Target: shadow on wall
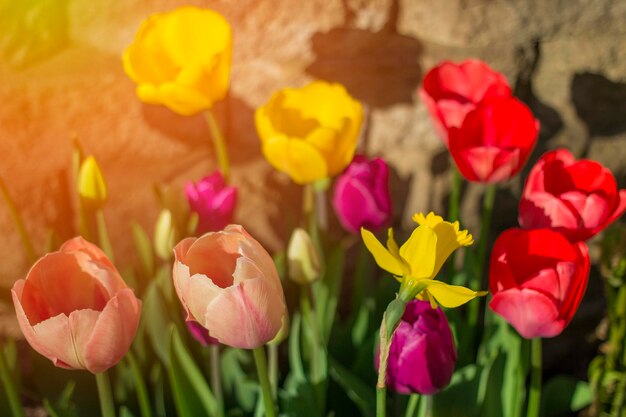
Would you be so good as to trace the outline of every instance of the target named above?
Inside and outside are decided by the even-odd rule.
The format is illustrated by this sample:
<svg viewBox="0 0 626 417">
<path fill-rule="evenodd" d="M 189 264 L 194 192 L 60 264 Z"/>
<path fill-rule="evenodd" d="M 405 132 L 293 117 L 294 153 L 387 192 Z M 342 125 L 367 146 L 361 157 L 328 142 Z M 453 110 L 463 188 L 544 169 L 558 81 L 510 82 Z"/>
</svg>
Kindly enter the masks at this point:
<svg viewBox="0 0 626 417">
<path fill-rule="evenodd" d="M 586 126 L 588 135 L 583 154 L 585 157 L 588 153 L 592 138 L 611 136 L 626 132 L 626 83 L 613 82 L 601 74 L 587 73 L 578 73 L 573 76 L 571 87 L 571 98 L 577 113 Z"/>
<path fill-rule="evenodd" d="M 376 32 L 352 27 L 354 17 L 345 0 L 343 0 L 346 18 L 343 26 L 332 29 L 327 32 L 314 34 L 311 39 L 312 48 L 316 56 L 315 61 L 305 70 L 309 74 L 321 79 L 338 82 L 346 86 L 350 93 L 358 99 L 371 107 L 386 107 L 399 103 L 410 103 L 422 76 L 418 60 L 422 51 L 421 43 L 417 39 L 398 34 L 396 28 L 399 12 L 398 0 L 393 0 L 388 13 L 388 20 L 382 29 Z"/>
</svg>

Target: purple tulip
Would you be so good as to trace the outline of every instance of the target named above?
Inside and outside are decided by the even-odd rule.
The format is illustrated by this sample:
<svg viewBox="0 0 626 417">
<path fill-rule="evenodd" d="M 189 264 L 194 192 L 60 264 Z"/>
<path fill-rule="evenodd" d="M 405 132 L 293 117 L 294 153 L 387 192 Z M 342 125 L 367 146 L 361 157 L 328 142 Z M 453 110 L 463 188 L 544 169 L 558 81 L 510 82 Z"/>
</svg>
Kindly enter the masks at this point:
<svg viewBox="0 0 626 417">
<path fill-rule="evenodd" d="M 194 338 L 196 340 L 203 346 L 205 347 L 209 345 L 214 345 L 220 343 L 214 338 L 209 335 L 208 330 L 201 326 L 198 322 L 194 321 L 186 321 L 186 324 L 189 331 Z"/>
<path fill-rule="evenodd" d="M 237 191 L 235 187 L 227 186 L 221 173 L 217 171 L 211 175 L 203 178 L 194 184 L 190 182 L 186 184 L 185 191 L 190 207 L 191 211 L 198 214 L 198 222 L 196 233 L 201 234 L 211 231 L 219 231 L 232 222 L 233 213 L 235 209 L 237 198 Z"/>
<path fill-rule="evenodd" d="M 413 300 L 408 305 L 401 321 L 393 337 L 388 361 L 387 376 L 387 385 L 396 392 L 404 394 L 417 393 L 428 395 L 434 394 L 448 385 L 453 374 L 457 357 L 452 335 L 446 316 L 439 307 L 433 309 L 428 301 Z"/>
<path fill-rule="evenodd" d="M 391 199 L 389 189 L 389 170 L 385 161 L 380 158 L 375 158 L 369 161 L 363 156 L 357 155 L 342 175 L 338 178 L 333 195 L 333 206 L 342 225 L 346 230 L 352 233 L 359 233 L 361 226 L 374 231 L 389 221 L 392 211 Z"/>
</svg>

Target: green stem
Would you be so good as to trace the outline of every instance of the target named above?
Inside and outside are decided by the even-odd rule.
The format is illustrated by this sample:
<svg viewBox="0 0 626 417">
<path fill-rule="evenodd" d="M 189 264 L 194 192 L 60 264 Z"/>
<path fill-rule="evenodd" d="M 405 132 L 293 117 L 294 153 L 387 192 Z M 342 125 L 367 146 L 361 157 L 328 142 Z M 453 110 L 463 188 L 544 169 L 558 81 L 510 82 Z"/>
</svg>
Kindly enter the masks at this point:
<svg viewBox="0 0 626 417">
<path fill-rule="evenodd" d="M 376 392 L 376 417 L 386 417 L 386 400 L 387 392 L 386 387 L 377 387 Z"/>
<path fill-rule="evenodd" d="M 470 288 L 474 290 L 479 290 L 483 285 L 483 276 L 486 253 L 494 202 L 495 200 L 496 188 L 495 184 L 489 184 L 485 192 L 483 199 L 483 209 L 481 227 L 479 241 L 476 256 L 476 266 L 474 274 L 470 277 Z M 469 323 L 471 327 L 476 328 L 478 321 L 482 299 L 469 304 Z"/>
<path fill-rule="evenodd" d="M 96 379 L 97 387 L 100 400 L 101 413 L 101 417 L 115 417 L 115 406 L 113 400 L 109 378 L 107 372 L 103 372 L 95 375 Z"/>
<path fill-rule="evenodd" d="M 152 414 L 149 397 L 146 385 L 137 360 L 131 349 L 126 356 L 130 365 L 135 384 L 137 396 L 141 414 L 142 417 L 152 417 Z"/>
<path fill-rule="evenodd" d="M 2 178 L 0 178 L 0 191 L 8 207 L 13 221 L 17 228 L 29 263 L 34 263 L 37 258 L 31 238 L 25 227 L 21 214 L 10 194 L 8 189 Z"/>
<path fill-rule="evenodd" d="M 274 343 L 268 344 L 268 356 L 269 378 L 270 382 L 272 391 L 272 396 L 275 402 L 277 397 L 278 379 L 278 345 Z"/>
<path fill-rule="evenodd" d="M 266 354 L 263 347 L 260 347 L 253 350 L 253 354 L 261 387 L 265 410 L 266 417 L 276 417 L 276 412 L 274 402 L 273 403 L 271 388 L 268 376 Z"/>
<path fill-rule="evenodd" d="M 220 367 L 220 348 L 219 344 L 211 344 L 209 347 L 210 358 L 211 368 L 210 366 L 211 372 L 210 376 L 211 382 L 211 388 L 216 399 L 218 403 L 218 417 L 222 417 L 224 414 L 224 403 L 222 386 L 221 382 Z"/>
<path fill-rule="evenodd" d="M 228 153 L 224 137 L 217 121 L 213 113 L 209 110 L 204 113 L 207 124 L 212 137 L 214 146 L 220 169 L 226 182 L 229 182 L 229 177 L 230 167 Z"/>
<path fill-rule="evenodd" d="M 311 379 L 314 384 L 320 382 L 322 379 L 322 373 L 320 369 L 319 359 L 320 351 L 320 334 L 317 317 L 311 303 L 310 294 L 310 288 L 309 284 L 304 286 L 300 286 L 300 306 L 303 318 L 309 325 L 311 329 L 312 339 L 310 371 Z"/>
<path fill-rule="evenodd" d="M 3 346 L 0 345 L 0 379 L 5 389 L 6 396 L 8 400 L 10 409 L 13 417 L 24 417 L 24 413 L 21 404 L 20 398 L 16 387 L 10 373 L 8 365 L 6 360 Z"/>
<path fill-rule="evenodd" d="M 425 395 L 424 398 L 426 406 L 425 407 L 425 417 L 432 417 L 433 415 L 433 399 L 431 395 Z"/>
<path fill-rule="evenodd" d="M 457 168 L 452 163 L 451 174 L 452 177 L 451 182 L 451 187 L 449 200 L 448 217 L 448 221 L 453 222 L 457 221 L 459 217 L 460 196 L 462 184 L 462 177 Z M 456 271 L 456 250 L 450 256 L 448 262 L 448 273 L 451 277 Z M 460 285 L 466 285 L 463 281 Z"/>
<path fill-rule="evenodd" d="M 542 338 L 535 338 L 531 340 L 531 366 L 530 389 L 527 412 L 527 417 L 539 417 L 541 401 L 542 379 Z"/>
<path fill-rule="evenodd" d="M 405 417 L 414 417 L 416 416 L 417 408 L 419 404 L 420 399 L 420 395 L 418 394 L 414 394 L 410 395 L 409 399 L 405 413 Z"/>
<path fill-rule="evenodd" d="M 99 244 L 102 249 L 109 259 L 113 262 L 114 260 L 114 256 L 111 242 L 109 237 L 105 219 L 104 214 L 102 209 L 98 209 L 96 212 L 96 222 Z"/>
</svg>

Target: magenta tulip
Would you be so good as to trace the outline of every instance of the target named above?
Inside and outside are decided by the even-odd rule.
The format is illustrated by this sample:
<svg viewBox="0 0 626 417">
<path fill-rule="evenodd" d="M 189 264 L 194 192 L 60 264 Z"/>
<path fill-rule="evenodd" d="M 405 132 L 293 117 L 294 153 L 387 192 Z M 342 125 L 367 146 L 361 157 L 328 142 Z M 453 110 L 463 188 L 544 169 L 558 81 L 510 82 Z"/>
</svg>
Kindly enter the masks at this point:
<svg viewBox="0 0 626 417">
<path fill-rule="evenodd" d="M 211 231 L 216 231 L 221 230 L 227 225 L 231 223 L 237 200 L 237 189 L 231 186 L 227 186 L 220 171 L 217 171 L 211 175 L 203 178 L 199 181 L 195 183 L 187 183 L 185 187 L 185 192 L 192 212 L 197 213 L 198 217 L 198 222 L 196 233 L 201 234 Z"/>
<path fill-rule="evenodd" d="M 433 308 L 428 301 L 414 300 L 408 304 L 401 321 L 393 336 L 389 355 L 386 381 L 388 386 L 396 392 L 404 394 L 418 393 L 428 395 L 434 394 L 447 386 L 450 382 L 455 366 L 457 355 L 451 331 L 445 315 L 439 307 Z"/>
<path fill-rule="evenodd" d="M 389 222 L 392 212 L 392 207 L 389 189 L 389 168 L 383 159 L 377 158 L 368 161 L 364 156 L 357 155 L 342 175 L 338 179 L 334 191 L 333 204 L 339 220 L 343 227 L 351 233 L 359 233 L 362 226 L 372 231 L 378 229 Z"/>
</svg>

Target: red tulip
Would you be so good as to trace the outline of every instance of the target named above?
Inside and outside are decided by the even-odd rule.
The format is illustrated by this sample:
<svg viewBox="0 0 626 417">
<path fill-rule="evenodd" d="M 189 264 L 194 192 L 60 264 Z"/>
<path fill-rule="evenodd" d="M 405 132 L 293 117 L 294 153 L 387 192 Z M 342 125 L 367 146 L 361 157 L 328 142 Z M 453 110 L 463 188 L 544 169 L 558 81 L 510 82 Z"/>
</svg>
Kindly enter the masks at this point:
<svg viewBox="0 0 626 417">
<path fill-rule="evenodd" d="M 527 160 L 537 140 L 539 125 L 528 108 L 518 100 L 512 97 L 497 97 L 484 100 L 473 110 L 467 114 L 460 128 L 449 129 L 449 148 L 457 166 L 464 177 L 471 181 L 486 183 L 494 183 L 507 180 L 519 172 Z"/>
<path fill-rule="evenodd" d="M 493 298 L 490 303 L 490 308 L 509 322 L 524 338 L 551 337 L 559 335 L 571 320 L 578 308 L 587 286 L 590 263 L 586 244 L 582 242 L 572 243 L 561 234 L 549 229 L 524 230 L 515 228 L 503 232 L 495 242 L 491 258 L 490 275 L 490 289 L 493 294 Z"/>
<path fill-rule="evenodd" d="M 426 105 L 440 138 L 448 145 L 448 129 L 452 127 L 460 127 L 467 113 L 475 108 L 484 98 L 493 97 L 507 97 L 511 95 L 511 90 L 504 76 L 492 69 L 485 62 L 470 59 L 457 64 L 446 60 L 432 69 L 427 73 L 419 90 L 419 95 Z"/>
<path fill-rule="evenodd" d="M 12 294 L 19 325 L 26 339 L 35 350 L 52 361 L 56 366 L 69 369 L 85 369 L 95 374 L 105 371 L 119 362 L 128 350 L 135 336 L 139 322 L 141 302 L 135 297 L 132 289 L 128 288 L 113 264 L 98 247 L 78 237 L 68 241 L 56 252 L 49 253 L 35 263 L 25 278 L 16 282 L 13 287 Z"/>
<path fill-rule="evenodd" d="M 531 171 L 526 182 L 519 209 L 519 222 L 524 229 L 548 227 L 560 231 L 573 241 L 586 240 L 598 233 L 623 214 L 626 209 L 626 190 L 618 190 L 615 178 L 609 170 L 597 162 L 584 159 L 577 161 L 568 150 L 560 149 L 545 153 Z"/>
</svg>

